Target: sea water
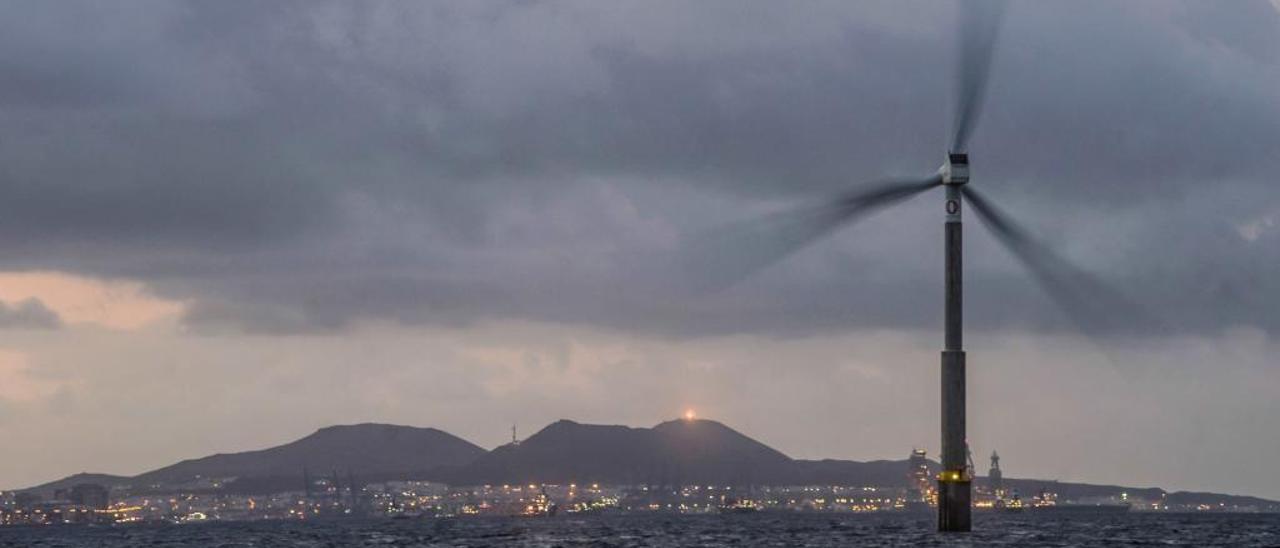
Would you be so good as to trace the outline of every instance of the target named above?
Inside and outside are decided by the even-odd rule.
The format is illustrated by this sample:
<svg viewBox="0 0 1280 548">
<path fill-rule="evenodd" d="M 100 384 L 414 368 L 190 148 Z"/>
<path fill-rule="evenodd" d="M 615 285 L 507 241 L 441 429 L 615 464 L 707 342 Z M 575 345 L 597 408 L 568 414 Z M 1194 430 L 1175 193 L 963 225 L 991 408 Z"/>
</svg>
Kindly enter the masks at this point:
<svg viewBox="0 0 1280 548">
<path fill-rule="evenodd" d="M 43 547 L 174 547 L 205 546 L 225 548 L 252 547 L 586 547 L 903 546 L 1280 546 L 1280 514 L 1185 514 L 1143 513 L 1058 516 L 1026 514 L 976 514 L 973 534 L 940 534 L 933 531 L 933 522 L 926 516 L 837 514 L 757 513 L 724 515 L 607 515 L 524 518 L 451 518 L 447 519 L 226 522 L 214 522 L 176 525 L 138 524 L 119 526 L 25 526 L 0 528 L 0 546 Z"/>
</svg>

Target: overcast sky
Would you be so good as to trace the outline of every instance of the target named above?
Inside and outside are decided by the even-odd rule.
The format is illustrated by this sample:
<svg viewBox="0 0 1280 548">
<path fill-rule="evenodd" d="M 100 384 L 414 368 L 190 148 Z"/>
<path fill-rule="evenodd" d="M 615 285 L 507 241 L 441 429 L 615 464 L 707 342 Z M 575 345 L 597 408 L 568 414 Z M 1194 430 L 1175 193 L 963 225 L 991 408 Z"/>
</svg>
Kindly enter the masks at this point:
<svg viewBox="0 0 1280 548">
<path fill-rule="evenodd" d="M 678 256 L 719 227 L 888 177 L 932 173 L 944 157 L 954 95 L 956 4 L 927 1 L 837 2 L 52 2 L 33 0 L 0 3 L 0 439 L 6 440 L 0 487 L 21 487 L 80 471 L 133 474 L 180 459 L 275 445 L 329 424 L 374 421 L 438 427 L 489 447 L 503 442 L 515 422 L 524 436 L 558 418 L 648 426 L 693 408 L 798 458 L 904 458 L 914 445 L 938 452 L 937 374 L 941 339 L 941 195 L 926 195 L 839 232 L 724 291 L 702 291 Z M 1280 496 L 1276 474 L 1280 329 L 1280 7 L 1266 0 L 1013 2 L 998 42 L 984 117 L 970 144 L 975 185 L 1063 255 L 1110 284 L 1157 321 L 1085 338 L 976 221 L 965 225 L 971 441 L 977 459 L 999 449 L 1008 475 Z"/>
</svg>

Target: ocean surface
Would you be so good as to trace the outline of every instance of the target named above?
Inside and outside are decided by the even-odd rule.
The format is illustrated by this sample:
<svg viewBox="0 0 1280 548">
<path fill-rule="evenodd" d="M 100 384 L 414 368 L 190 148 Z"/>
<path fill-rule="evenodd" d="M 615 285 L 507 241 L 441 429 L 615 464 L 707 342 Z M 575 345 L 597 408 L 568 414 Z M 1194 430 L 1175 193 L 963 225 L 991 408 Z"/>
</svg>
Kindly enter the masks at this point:
<svg viewBox="0 0 1280 548">
<path fill-rule="evenodd" d="M 29 547 L 268 547 L 471 547 L 500 546 L 529 547 L 600 547 L 901 546 L 1280 546 L 1280 514 L 1147 514 L 1058 516 L 994 514 L 975 514 L 975 533 L 938 535 L 930 518 L 895 515 L 842 515 L 762 513 L 737 515 L 633 515 L 533 518 L 483 518 L 361 521 L 208 523 L 175 525 L 81 526 L 45 527 L 28 526 L 0 528 L 0 546 Z"/>
</svg>

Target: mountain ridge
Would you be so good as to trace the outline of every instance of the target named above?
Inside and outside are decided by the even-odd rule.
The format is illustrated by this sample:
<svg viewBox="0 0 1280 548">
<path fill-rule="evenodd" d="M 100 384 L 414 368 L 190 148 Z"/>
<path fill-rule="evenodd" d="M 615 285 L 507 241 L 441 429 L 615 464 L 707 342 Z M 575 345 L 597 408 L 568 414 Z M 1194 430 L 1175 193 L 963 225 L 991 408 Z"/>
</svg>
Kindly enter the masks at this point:
<svg viewBox="0 0 1280 548">
<path fill-rule="evenodd" d="M 366 482 L 419 479 L 461 485 L 592 482 L 669 484 L 902 486 L 906 481 L 907 459 L 862 461 L 831 459 L 814 460 L 794 459 L 721 423 L 709 420 L 675 419 L 649 427 L 585 424 L 565 419 L 551 423 L 522 442 L 505 444 L 488 451 L 473 443 L 436 428 L 370 423 L 327 426 L 297 440 L 269 448 L 188 459 L 134 476 L 82 473 L 21 490 L 49 494 L 77 483 L 99 483 L 131 491 L 220 490 L 231 493 L 262 493 L 301 489 L 304 467 L 316 477 L 340 474 L 344 483 L 353 475 Z M 1005 482 L 1029 496 L 1046 487 L 1064 497 L 1118 496 L 1125 492 L 1178 500 L 1228 500 L 1274 507 L 1280 503 L 1257 497 L 1193 492 L 1170 492 L 1154 487 L 1143 488 L 1027 479 L 1006 478 Z M 930 461 L 931 473 L 937 473 L 937 463 Z M 210 484 L 211 479 L 228 480 Z"/>
<path fill-rule="evenodd" d="M 147 484 L 161 483 L 166 484 L 185 483 L 202 478 L 221 477 L 259 477 L 302 476 L 304 468 L 318 474 L 349 471 L 378 475 L 395 474 L 420 475 L 438 467 L 466 464 L 484 453 L 484 449 L 468 441 L 438 429 L 375 423 L 326 426 L 307 436 L 285 444 L 258 450 L 233 453 L 221 453 L 195 459 L 189 459 L 135 476 L 134 480 Z"/>
<path fill-rule="evenodd" d="M 793 462 L 789 457 L 718 422 L 705 420 L 684 420 L 664 422 L 648 429 L 614 425 L 587 425 L 561 420 L 547 426 L 522 442 L 500 446 L 471 463 L 446 475 L 446 482 L 461 484 L 528 483 L 663 483 L 686 482 L 710 483 L 773 482 L 786 478 L 778 469 Z"/>
<path fill-rule="evenodd" d="M 469 463 L 484 453 L 484 449 L 468 441 L 438 429 L 377 423 L 359 423 L 323 427 L 299 439 L 267 448 L 229 453 L 217 453 L 203 457 L 182 460 L 173 464 L 131 476 L 81 473 L 22 490 L 49 494 L 75 483 L 99 483 L 107 485 L 127 485 L 136 490 L 161 490 L 178 485 L 198 490 L 217 487 L 209 481 L 217 479 L 243 480 L 249 478 L 271 478 L 273 486 L 283 483 L 300 486 L 305 470 L 317 476 L 338 473 L 345 476 L 357 474 L 370 479 L 426 476 L 432 470 Z"/>
</svg>

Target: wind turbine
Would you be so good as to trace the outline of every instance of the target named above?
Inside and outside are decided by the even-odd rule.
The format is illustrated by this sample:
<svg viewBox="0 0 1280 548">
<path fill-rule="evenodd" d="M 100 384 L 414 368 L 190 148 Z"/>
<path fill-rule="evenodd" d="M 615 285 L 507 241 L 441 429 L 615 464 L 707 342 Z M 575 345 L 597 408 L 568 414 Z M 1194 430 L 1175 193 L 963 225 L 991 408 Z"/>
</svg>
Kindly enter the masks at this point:
<svg viewBox="0 0 1280 548">
<path fill-rule="evenodd" d="M 1104 287 L 1033 238 L 971 186 L 968 142 L 980 117 L 993 50 L 1005 4 L 1004 0 L 978 0 L 962 5 L 959 17 L 958 77 L 954 124 L 945 161 L 933 176 L 871 183 L 828 202 L 769 216 L 762 221 L 732 226 L 720 235 L 751 243 L 746 255 L 726 255 L 725 242 L 718 239 L 709 248 L 696 249 L 701 264 L 709 257 L 720 263 L 711 267 L 726 272 L 715 285 L 730 285 L 841 227 L 937 187 L 945 187 L 944 212 L 945 261 L 944 342 L 941 358 L 941 445 L 942 469 L 938 477 L 938 531 L 962 532 L 971 530 L 971 483 L 966 436 L 966 363 L 962 337 L 962 206 L 966 201 L 993 234 L 1029 271 L 1037 282 L 1085 331 L 1102 309 L 1085 309 L 1091 300 L 1114 298 Z"/>
</svg>

